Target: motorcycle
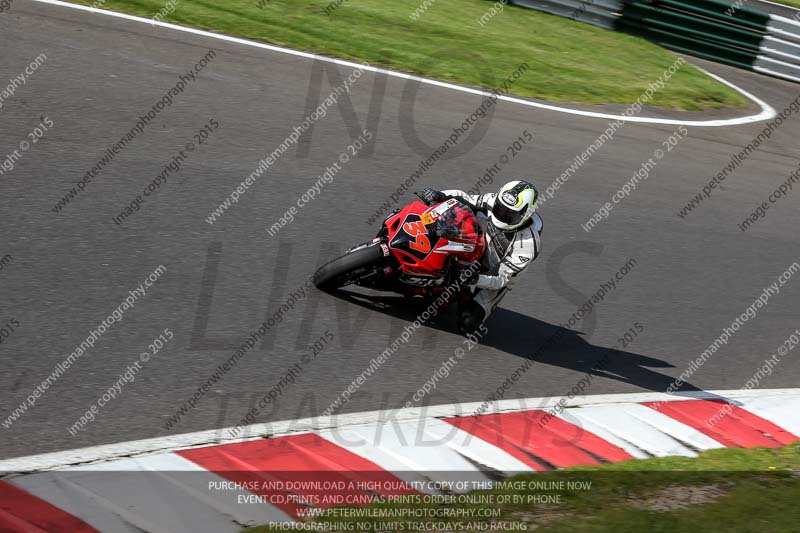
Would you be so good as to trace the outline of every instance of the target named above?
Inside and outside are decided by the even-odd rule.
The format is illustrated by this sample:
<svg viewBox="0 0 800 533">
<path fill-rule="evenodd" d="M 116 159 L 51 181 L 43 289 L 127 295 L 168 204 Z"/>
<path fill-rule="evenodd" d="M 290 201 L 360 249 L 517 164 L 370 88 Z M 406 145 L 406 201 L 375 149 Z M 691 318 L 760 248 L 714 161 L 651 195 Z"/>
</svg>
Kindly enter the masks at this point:
<svg viewBox="0 0 800 533">
<path fill-rule="evenodd" d="M 476 208 L 454 198 L 430 206 L 420 201 L 415 201 L 387 216 L 375 238 L 371 241 L 351 248 L 343 255 L 320 267 L 313 278 L 314 284 L 320 289 L 329 292 L 345 286 L 352 285 L 410 296 L 436 297 L 457 280 L 460 273 L 481 260 L 486 248 L 485 232 L 476 215 Z"/>
</svg>

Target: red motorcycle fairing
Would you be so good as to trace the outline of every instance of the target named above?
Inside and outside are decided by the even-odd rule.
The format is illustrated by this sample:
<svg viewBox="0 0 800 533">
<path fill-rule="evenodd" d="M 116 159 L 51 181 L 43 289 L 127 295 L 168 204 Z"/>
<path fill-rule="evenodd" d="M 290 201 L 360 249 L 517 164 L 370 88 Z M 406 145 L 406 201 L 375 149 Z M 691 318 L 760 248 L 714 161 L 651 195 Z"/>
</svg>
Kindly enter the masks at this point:
<svg viewBox="0 0 800 533">
<path fill-rule="evenodd" d="M 430 207 L 419 201 L 414 201 L 396 214 L 386 219 L 385 224 L 388 231 L 388 245 L 391 252 L 400 264 L 406 283 L 422 286 L 430 286 L 442 283 L 448 259 L 452 254 L 460 263 L 471 264 L 480 260 L 484 253 L 486 245 L 483 230 L 472 210 L 454 198 Z"/>
</svg>

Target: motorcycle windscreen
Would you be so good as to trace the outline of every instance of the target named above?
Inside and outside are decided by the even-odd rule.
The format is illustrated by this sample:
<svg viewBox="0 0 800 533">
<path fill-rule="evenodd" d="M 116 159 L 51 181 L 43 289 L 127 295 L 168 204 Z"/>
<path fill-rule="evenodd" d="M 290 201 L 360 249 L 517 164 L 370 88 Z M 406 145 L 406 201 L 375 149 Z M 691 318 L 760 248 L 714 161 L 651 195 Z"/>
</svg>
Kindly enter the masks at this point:
<svg viewBox="0 0 800 533">
<path fill-rule="evenodd" d="M 389 243 L 392 248 L 398 250 L 405 252 L 420 260 L 426 259 L 439 241 L 439 236 L 435 233 L 429 231 L 429 226 L 426 226 L 419 215 L 415 214 L 409 214 L 405 218 L 399 230 Z"/>
</svg>

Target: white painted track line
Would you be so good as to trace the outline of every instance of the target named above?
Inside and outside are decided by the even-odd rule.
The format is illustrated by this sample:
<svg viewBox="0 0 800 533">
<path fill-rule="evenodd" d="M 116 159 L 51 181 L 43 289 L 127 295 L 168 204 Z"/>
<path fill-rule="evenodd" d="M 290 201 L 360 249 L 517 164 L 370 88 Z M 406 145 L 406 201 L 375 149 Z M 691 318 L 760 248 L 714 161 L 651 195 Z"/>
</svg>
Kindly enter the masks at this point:
<svg viewBox="0 0 800 533">
<path fill-rule="evenodd" d="M 226 35 L 154 20 L 142 17 L 70 3 L 59 0 L 32 0 L 34 1 L 123 19 L 210 38 L 268 50 L 279 53 L 356 68 L 457 91 L 485 96 L 489 96 L 493 93 L 485 91 L 368 65 L 319 55 Z M 726 80 L 699 67 L 694 66 L 709 76 L 738 92 L 759 106 L 762 110 L 754 115 L 728 119 L 706 120 L 684 120 L 618 115 L 574 109 L 508 96 L 498 96 L 501 101 L 542 109 L 586 117 L 646 124 L 679 125 L 702 127 L 718 127 L 744 124 L 769 120 L 777 115 L 776 111 L 768 104 L 754 95 Z"/>
</svg>

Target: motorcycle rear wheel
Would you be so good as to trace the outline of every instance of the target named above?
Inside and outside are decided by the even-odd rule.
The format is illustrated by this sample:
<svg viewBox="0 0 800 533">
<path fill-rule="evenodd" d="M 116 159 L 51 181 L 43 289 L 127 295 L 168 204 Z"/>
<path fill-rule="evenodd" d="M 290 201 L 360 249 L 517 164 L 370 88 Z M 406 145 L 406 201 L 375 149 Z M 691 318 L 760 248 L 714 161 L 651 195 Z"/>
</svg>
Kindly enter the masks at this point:
<svg viewBox="0 0 800 533">
<path fill-rule="evenodd" d="M 327 263 L 318 269 L 314 276 L 313 282 L 318 289 L 325 291 L 331 291 L 357 281 L 373 271 L 386 260 L 381 245 L 370 245 L 350 252 Z"/>
</svg>

